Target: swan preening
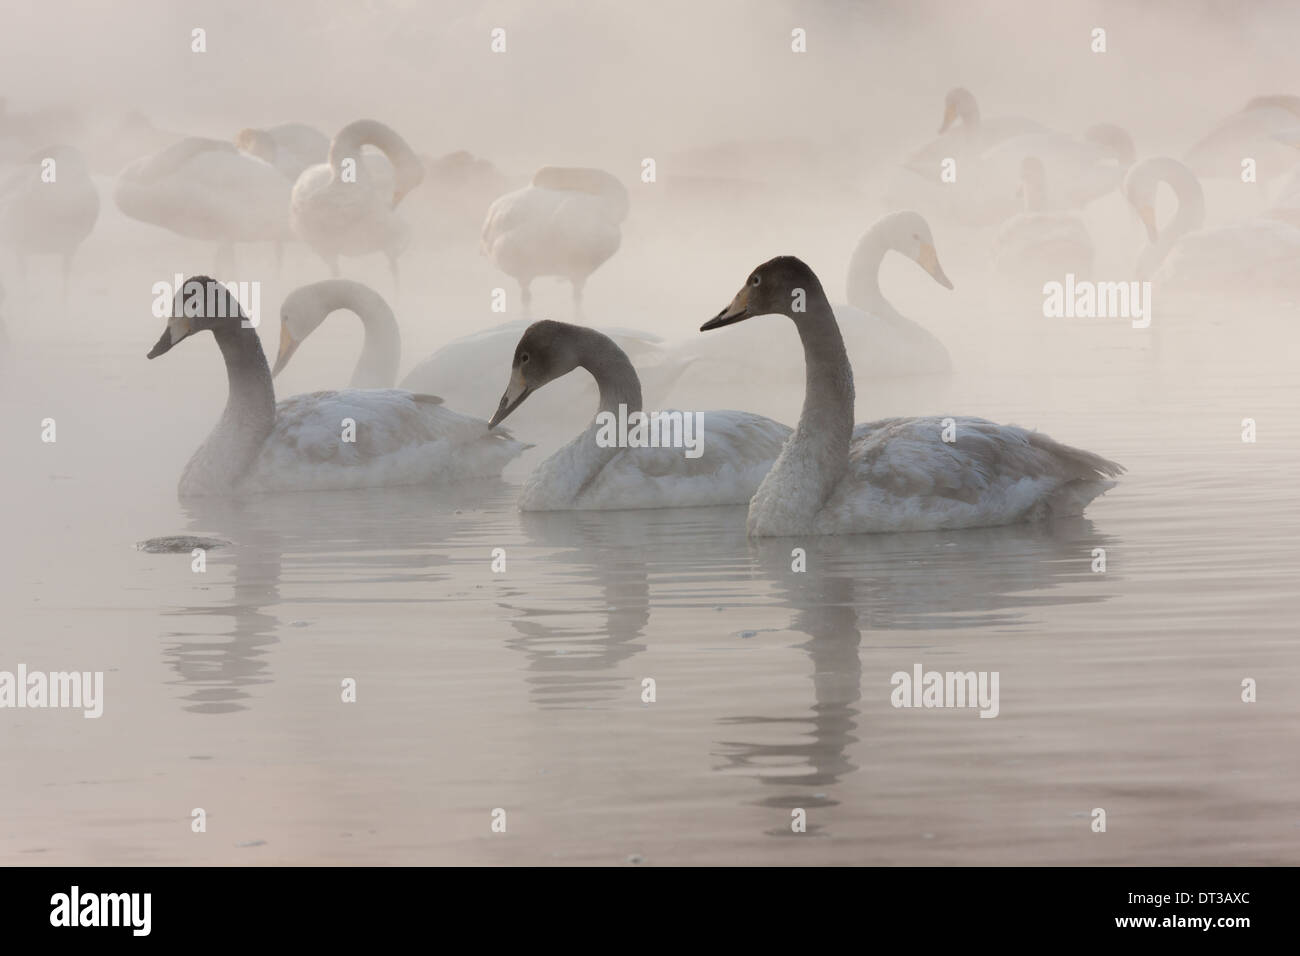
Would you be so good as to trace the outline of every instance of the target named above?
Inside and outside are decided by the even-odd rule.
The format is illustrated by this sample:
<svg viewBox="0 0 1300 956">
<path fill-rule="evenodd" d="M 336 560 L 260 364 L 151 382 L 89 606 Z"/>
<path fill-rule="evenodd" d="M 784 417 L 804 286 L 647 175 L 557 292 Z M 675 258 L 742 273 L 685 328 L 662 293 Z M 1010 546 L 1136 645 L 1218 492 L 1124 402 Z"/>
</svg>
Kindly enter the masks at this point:
<svg viewBox="0 0 1300 956">
<path fill-rule="evenodd" d="M 118 208 L 128 217 L 168 229 L 179 236 L 218 243 L 218 270 L 225 273 L 232 269 L 235 244 L 262 241 L 279 242 L 291 238 L 288 211 L 291 183 L 276 167 L 226 141 L 191 136 L 127 166 L 118 177 L 114 197 Z"/>
<path fill-rule="evenodd" d="M 571 281 L 575 310 L 580 312 L 584 287 L 589 276 L 618 250 L 621 240 L 620 225 L 628 214 L 629 202 L 626 188 L 613 175 L 593 168 L 544 167 L 535 173 L 530 186 L 501 196 L 491 204 L 482 228 L 481 248 L 495 265 L 518 282 L 524 311 L 531 306 L 531 282 L 538 277 L 557 276 Z"/>
<path fill-rule="evenodd" d="M 221 419 L 187 464 L 179 482 L 180 496 L 227 495 L 276 491 L 322 490 L 417 484 L 497 475 L 510 460 L 528 447 L 504 434 L 489 431 L 485 421 L 444 408 L 441 398 L 393 389 L 354 389 L 312 392 L 276 402 L 271 374 L 257 334 L 225 287 L 204 275 L 188 279 L 176 295 L 171 319 L 147 358 L 156 358 L 199 331 L 211 331 L 224 358 L 229 384 L 229 397 Z"/>
<path fill-rule="evenodd" d="M 623 447 L 602 437 L 609 416 L 624 420 L 643 410 L 640 382 L 628 356 L 609 337 L 593 329 L 549 320 L 531 324 L 519 339 L 511 365 L 509 383 L 490 422 L 495 427 L 539 389 L 581 367 L 594 378 L 600 391 L 596 416 L 585 430 L 535 469 L 520 491 L 519 508 L 525 511 L 628 509 L 736 504 L 748 502 L 777 455 L 790 429 L 770 419 L 742 411 L 711 411 L 695 413 L 704 424 L 700 454 L 685 454 L 682 447 Z"/>
<path fill-rule="evenodd" d="M 264 129 L 246 128 L 240 131 L 235 138 L 236 145 L 242 151 L 259 158 L 275 167 L 292 183 L 310 166 L 327 161 L 331 141 L 323 133 L 305 124 L 289 123 Z"/>
<path fill-rule="evenodd" d="M 783 314 L 794 322 L 803 346 L 807 375 L 806 397 L 799 422 L 750 503 L 747 524 L 749 535 L 770 536 L 952 529 L 1000 525 L 1029 519 L 1080 514 L 1089 502 L 1109 488 L 1122 467 L 1095 454 L 1066 446 L 1034 431 L 973 418 L 895 418 L 854 426 L 854 376 L 835 317 L 814 271 L 795 257 L 779 256 L 757 267 L 727 307 L 700 328 L 703 332 L 767 314 Z M 792 308 L 795 289 L 804 291 L 804 311 Z M 951 426 L 952 442 L 945 440 L 945 430 Z"/>
<path fill-rule="evenodd" d="M 339 256 L 355 257 L 381 251 L 387 259 L 396 283 L 399 275 L 398 258 L 409 242 L 410 228 L 395 210 L 404 197 L 424 179 L 424 168 L 417 154 L 395 130 L 379 121 L 365 119 L 351 123 L 338 132 L 330 144 L 327 160 L 305 168 L 294 182 L 289 204 L 289 214 L 294 232 L 324 260 L 333 276 L 339 276 Z M 393 167 L 391 182 L 364 159 L 363 150 L 368 145 L 381 150 Z"/>
<path fill-rule="evenodd" d="M 1204 192 L 1193 170 L 1176 159 L 1155 156 L 1132 167 L 1124 182 L 1125 196 L 1146 227 L 1149 243 L 1139 258 L 1136 268 L 1138 279 L 1152 279 L 1163 295 L 1188 296 L 1212 295 L 1224 297 L 1250 296 L 1294 298 L 1300 291 L 1300 228 L 1276 217 L 1257 217 L 1213 228 L 1204 228 L 1205 214 Z M 1173 190 L 1178 206 L 1172 219 L 1162 227 L 1157 224 L 1155 208 L 1158 187 L 1162 182 Z"/>
<path fill-rule="evenodd" d="M 1264 95 L 1254 97 L 1238 111 L 1224 118 L 1192 146 L 1184 156 L 1184 161 L 1197 177 L 1227 179 L 1240 181 L 1244 160 L 1250 158 L 1255 164 L 1256 181 L 1263 182 L 1289 171 L 1296 163 L 1295 154 L 1278 135 L 1300 124 L 1300 97 L 1289 95 Z"/>
<path fill-rule="evenodd" d="M 32 154 L 0 182 L 0 244 L 10 248 L 25 273 L 28 258 L 33 255 L 58 255 L 61 260 L 65 295 L 75 253 L 93 229 L 100 212 L 100 198 L 84 158 L 76 148 L 56 144 Z"/>
</svg>

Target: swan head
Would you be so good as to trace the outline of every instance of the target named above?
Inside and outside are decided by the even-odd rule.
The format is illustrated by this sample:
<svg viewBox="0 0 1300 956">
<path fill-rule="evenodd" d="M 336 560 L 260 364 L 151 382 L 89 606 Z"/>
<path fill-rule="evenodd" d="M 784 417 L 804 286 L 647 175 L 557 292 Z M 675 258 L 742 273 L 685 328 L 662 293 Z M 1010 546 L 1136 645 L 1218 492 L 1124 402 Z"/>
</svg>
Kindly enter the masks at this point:
<svg viewBox="0 0 1300 956">
<path fill-rule="evenodd" d="M 960 119 L 964 125 L 973 125 L 978 122 L 979 112 L 974 96 L 965 87 L 957 87 L 949 90 L 945 97 L 945 105 L 942 124 L 939 129 L 940 134 L 944 133 Z"/>
<path fill-rule="evenodd" d="M 276 361 L 272 370 L 273 377 L 278 375 L 287 365 L 290 359 L 299 347 L 324 320 L 332 310 L 325 302 L 329 279 L 301 287 L 290 293 L 283 301 L 280 312 L 280 337 Z"/>
<path fill-rule="evenodd" d="M 239 303 L 223 284 L 207 276 L 195 276 L 185 280 L 175 294 L 171 313 L 161 337 L 147 355 L 150 360 L 166 353 L 181 341 L 200 331 L 227 328 L 251 328 Z"/>
<path fill-rule="evenodd" d="M 496 411 L 489 421 L 489 427 L 495 427 L 517 408 L 531 394 L 548 383 L 574 370 L 580 363 L 580 357 L 573 333 L 575 327 L 566 323 L 549 320 L 534 322 L 526 329 L 517 344 L 513 358 L 510 379 Z"/>
<path fill-rule="evenodd" d="M 875 232 L 884 238 L 889 248 L 899 252 L 914 261 L 942 286 L 950 290 L 954 288 L 939 262 L 932 232 L 925 218 L 918 212 L 907 210 L 883 216 L 869 233 Z"/>
<path fill-rule="evenodd" d="M 757 316 L 772 314 L 785 315 L 798 323 L 808 312 L 809 301 L 828 308 L 820 281 L 812 269 L 799 259 L 792 256 L 777 256 L 754 269 L 731 303 L 713 318 L 701 326 L 700 331 L 706 331 L 736 323 Z"/>
</svg>

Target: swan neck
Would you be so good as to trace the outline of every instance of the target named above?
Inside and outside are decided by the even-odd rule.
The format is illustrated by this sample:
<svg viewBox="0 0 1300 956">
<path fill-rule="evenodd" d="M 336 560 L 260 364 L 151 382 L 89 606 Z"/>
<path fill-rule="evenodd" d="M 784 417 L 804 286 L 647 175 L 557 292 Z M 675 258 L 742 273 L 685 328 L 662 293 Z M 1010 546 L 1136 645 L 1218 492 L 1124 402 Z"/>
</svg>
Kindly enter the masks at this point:
<svg viewBox="0 0 1300 956">
<path fill-rule="evenodd" d="M 625 406 L 628 413 L 642 410 L 643 402 L 639 378 L 632 364 L 622 349 L 610 339 L 602 334 L 589 329 L 581 329 L 579 333 L 579 356 L 578 365 L 588 371 L 596 381 L 599 391 L 598 412 L 609 412 L 618 413 L 620 405 Z"/>
<path fill-rule="evenodd" d="M 817 445 L 823 453 L 819 457 L 825 469 L 838 463 L 840 475 L 847 466 L 847 456 L 853 429 L 855 393 L 852 370 L 842 336 L 832 310 L 822 289 L 810 290 L 808 311 L 795 319 L 805 356 L 806 382 L 805 400 L 796 431 L 796 440 Z"/>
<path fill-rule="evenodd" d="M 339 287 L 336 297 L 327 303 L 327 313 L 340 309 L 347 309 L 357 316 L 362 323 L 364 332 L 363 348 L 351 380 L 351 386 L 357 388 L 390 388 L 396 383 L 400 364 L 401 350 L 400 331 L 393 311 L 382 297 L 366 287 L 353 284 Z"/>
</svg>

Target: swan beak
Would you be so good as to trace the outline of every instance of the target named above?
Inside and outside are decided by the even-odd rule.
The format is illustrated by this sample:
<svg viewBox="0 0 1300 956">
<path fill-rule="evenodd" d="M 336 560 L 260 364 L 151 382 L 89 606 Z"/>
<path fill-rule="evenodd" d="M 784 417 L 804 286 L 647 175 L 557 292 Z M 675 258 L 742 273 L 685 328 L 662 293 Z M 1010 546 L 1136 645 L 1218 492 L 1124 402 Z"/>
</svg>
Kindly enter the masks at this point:
<svg viewBox="0 0 1300 956">
<path fill-rule="evenodd" d="M 280 333 L 279 347 L 276 362 L 272 371 L 272 377 L 277 376 L 287 365 L 292 355 L 301 343 L 295 340 L 289 331 L 287 325 L 282 323 Z"/>
<path fill-rule="evenodd" d="M 1138 214 L 1146 229 L 1149 241 L 1156 242 L 1158 233 L 1154 208 L 1150 204 L 1140 206 L 1138 210 Z"/>
<path fill-rule="evenodd" d="M 392 200 L 392 208 L 396 208 L 410 190 L 402 188 L 397 188 L 394 192 Z"/>
<path fill-rule="evenodd" d="M 941 134 L 947 131 L 955 120 L 957 115 L 954 105 L 947 105 L 944 113 L 943 120 L 938 132 Z"/>
<path fill-rule="evenodd" d="M 175 343 L 172 341 L 170 329 L 166 329 L 156 344 L 147 354 L 147 359 L 153 359 L 169 351 Z"/>
<path fill-rule="evenodd" d="M 523 402 L 533 390 L 524 381 L 521 371 L 516 367 L 513 371 L 508 386 L 503 395 L 497 410 L 489 421 L 489 428 L 493 428 L 506 418 L 509 414 Z"/>
<path fill-rule="evenodd" d="M 921 243 L 918 263 L 941 285 L 950 290 L 954 288 L 952 283 L 946 275 L 938 260 L 936 248 L 930 243 Z"/>
<path fill-rule="evenodd" d="M 169 320 L 168 324 L 159 340 L 147 355 L 147 359 L 153 359 L 165 353 L 193 332 L 189 318 L 183 315 L 178 315 Z"/>
<path fill-rule="evenodd" d="M 700 327 L 700 331 L 707 331 L 735 323 L 751 317 L 748 307 L 749 291 L 750 287 L 747 283 L 736 295 L 730 304 L 715 316 Z"/>
</svg>

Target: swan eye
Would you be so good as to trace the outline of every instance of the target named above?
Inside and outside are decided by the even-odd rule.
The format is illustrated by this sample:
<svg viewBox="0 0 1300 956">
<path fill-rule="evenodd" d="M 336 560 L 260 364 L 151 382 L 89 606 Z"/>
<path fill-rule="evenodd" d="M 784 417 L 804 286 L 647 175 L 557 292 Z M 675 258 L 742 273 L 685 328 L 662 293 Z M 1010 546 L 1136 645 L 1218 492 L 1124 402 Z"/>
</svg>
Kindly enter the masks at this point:
<svg viewBox="0 0 1300 956">
<path fill-rule="evenodd" d="M 528 353 L 522 353 L 519 360 L 521 365 L 528 363 L 530 357 Z"/>
<path fill-rule="evenodd" d="M 761 282 L 761 276 L 758 274 L 754 274 L 751 278 L 749 284 L 754 287 L 758 287 Z"/>
</svg>

